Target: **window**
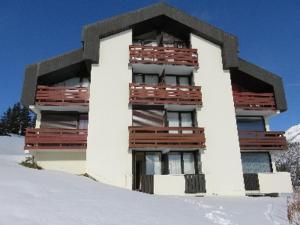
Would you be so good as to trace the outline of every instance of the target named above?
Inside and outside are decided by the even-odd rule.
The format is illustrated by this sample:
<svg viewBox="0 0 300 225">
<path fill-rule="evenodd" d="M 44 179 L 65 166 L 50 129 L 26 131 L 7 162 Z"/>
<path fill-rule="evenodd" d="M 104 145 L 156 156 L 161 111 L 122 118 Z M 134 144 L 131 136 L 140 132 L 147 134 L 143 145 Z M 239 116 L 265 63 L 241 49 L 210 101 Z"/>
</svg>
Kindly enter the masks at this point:
<svg viewBox="0 0 300 225">
<path fill-rule="evenodd" d="M 146 158 L 146 175 L 150 175 L 161 174 L 161 154 L 156 152 L 157 153 L 146 153 L 145 160 Z"/>
<path fill-rule="evenodd" d="M 170 152 L 168 155 L 169 170 L 169 174 L 195 174 L 197 165 L 195 158 L 196 158 L 196 153 L 190 152 Z"/>
<path fill-rule="evenodd" d="M 272 172 L 272 168 L 271 163 L 270 156 L 268 152 L 252 152 L 250 153 L 241 153 L 243 172 L 244 173 L 265 173 Z"/>
<path fill-rule="evenodd" d="M 194 122 L 193 119 L 193 112 L 178 112 L 168 111 L 167 114 L 167 122 L 169 127 L 193 127 Z"/>
<path fill-rule="evenodd" d="M 245 131 L 265 131 L 265 126 L 264 122 L 263 117 L 237 117 L 237 122 L 238 130 Z"/>
<path fill-rule="evenodd" d="M 165 78 L 165 83 L 168 85 L 174 85 L 187 86 L 191 85 L 191 81 L 190 76 L 186 76 L 172 75 L 166 75 Z"/>
<path fill-rule="evenodd" d="M 179 153 L 169 153 L 168 160 L 169 158 L 169 174 L 182 174 L 181 161 L 181 154 Z"/>
<path fill-rule="evenodd" d="M 195 163 L 194 154 L 192 153 L 183 153 L 183 166 L 184 174 L 195 174 Z"/>
<path fill-rule="evenodd" d="M 134 74 L 134 83 L 141 84 L 145 84 L 154 85 L 159 83 L 159 78 L 157 74 Z"/>
</svg>

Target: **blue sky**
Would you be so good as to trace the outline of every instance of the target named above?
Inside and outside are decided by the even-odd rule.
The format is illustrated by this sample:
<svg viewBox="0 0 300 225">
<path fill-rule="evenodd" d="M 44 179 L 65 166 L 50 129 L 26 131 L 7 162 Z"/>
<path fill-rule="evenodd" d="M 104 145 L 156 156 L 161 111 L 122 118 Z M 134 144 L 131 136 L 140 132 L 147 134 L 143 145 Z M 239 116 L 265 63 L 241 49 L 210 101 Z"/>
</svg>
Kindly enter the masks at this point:
<svg viewBox="0 0 300 225">
<path fill-rule="evenodd" d="M 149 5 L 159 1 L 141 0 L 112 0 L 108 1 L 64 0 L 57 1 L 51 0 L 12 0 L 1 2 L 0 11 L 0 43 L 1 47 L 0 54 L 1 75 L 0 102 L 0 114 L 9 106 L 18 101 L 21 93 L 25 65 L 33 63 L 54 56 L 81 46 L 81 30 L 84 25 L 125 12 Z M 170 0 L 165 2 L 183 10 L 192 15 L 237 36 L 239 40 L 240 57 L 245 59 L 282 76 L 284 81 L 289 110 L 271 119 L 271 130 L 284 130 L 293 125 L 300 123 L 300 4 L 300 0 L 289 0 L 285 1 L 279 0 L 266 1 L 258 0 L 245 1 L 235 0 Z"/>
</svg>

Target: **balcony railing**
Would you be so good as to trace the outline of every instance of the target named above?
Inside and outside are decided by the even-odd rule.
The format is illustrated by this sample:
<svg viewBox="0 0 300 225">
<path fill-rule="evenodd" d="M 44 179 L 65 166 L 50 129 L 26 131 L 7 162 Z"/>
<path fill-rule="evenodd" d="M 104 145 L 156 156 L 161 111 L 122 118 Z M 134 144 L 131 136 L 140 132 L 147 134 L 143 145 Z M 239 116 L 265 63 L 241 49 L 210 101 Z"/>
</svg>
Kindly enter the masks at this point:
<svg viewBox="0 0 300 225">
<path fill-rule="evenodd" d="M 276 105 L 274 95 L 273 93 L 264 93 L 244 92 L 233 92 L 234 102 L 236 108 L 241 108 L 247 110 L 274 110 L 276 109 Z"/>
<path fill-rule="evenodd" d="M 36 101 L 35 101 L 37 105 L 48 106 L 69 106 L 73 105 L 88 106 L 89 102 L 89 89 L 85 87 L 54 87 L 44 86 L 39 85 L 37 88 L 36 97 Z"/>
<path fill-rule="evenodd" d="M 129 88 L 130 92 L 129 102 L 133 104 L 168 104 L 189 105 L 202 105 L 202 101 L 201 88 L 198 86 L 184 86 L 162 85 L 135 84 L 131 83 L 133 84 L 129 84 Z"/>
<path fill-rule="evenodd" d="M 166 47 L 145 46 L 139 45 L 129 45 L 130 57 L 130 63 L 154 64 L 161 64 L 182 65 L 195 67 L 198 68 L 198 56 L 197 49 Z"/>
<path fill-rule="evenodd" d="M 129 126 L 129 148 L 201 148 L 205 147 L 205 141 L 204 130 L 203 128 L 185 127 L 151 127 L 133 126 Z"/>
<path fill-rule="evenodd" d="M 67 129 L 45 128 L 29 128 L 26 130 L 25 143 L 25 149 L 28 150 L 56 149 L 86 149 L 87 145 L 87 129 Z"/>
<path fill-rule="evenodd" d="M 287 148 L 287 144 L 286 139 L 284 135 L 284 132 L 258 131 L 239 131 L 239 138 L 240 146 L 241 150 L 284 150 Z"/>
</svg>

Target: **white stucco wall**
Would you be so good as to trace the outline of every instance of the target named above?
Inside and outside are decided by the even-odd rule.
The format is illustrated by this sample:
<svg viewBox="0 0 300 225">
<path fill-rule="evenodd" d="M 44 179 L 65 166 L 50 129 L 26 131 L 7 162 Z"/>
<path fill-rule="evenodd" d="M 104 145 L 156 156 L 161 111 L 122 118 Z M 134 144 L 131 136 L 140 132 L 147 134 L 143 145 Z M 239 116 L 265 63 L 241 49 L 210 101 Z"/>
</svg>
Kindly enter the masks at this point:
<svg viewBox="0 0 300 225">
<path fill-rule="evenodd" d="M 207 194 L 230 195 L 245 195 L 243 178 L 240 152 L 236 122 L 235 111 L 232 94 L 232 90 L 230 76 L 230 72 L 223 69 L 221 50 L 220 46 L 214 44 L 202 38 L 192 34 L 191 39 L 192 48 L 198 48 L 199 68 L 194 74 L 195 85 L 201 85 L 202 95 L 203 107 L 197 110 L 197 119 L 199 127 L 205 127 L 206 149 L 202 155 L 202 166 L 206 179 Z"/>
<path fill-rule="evenodd" d="M 77 152 L 75 151 L 52 151 L 54 150 L 48 151 L 42 150 L 37 152 L 37 151 L 32 152 L 32 156 L 33 155 L 35 160 L 39 166 L 40 166 L 44 169 L 62 171 L 75 174 L 84 174 L 86 170 L 85 165 L 85 159 L 86 159 L 84 151 Z"/>
<path fill-rule="evenodd" d="M 275 173 L 259 173 L 258 176 L 260 189 L 260 193 L 266 194 L 269 193 L 291 193 L 293 192 L 291 180 L 290 173 L 286 172 L 279 172 Z"/>
<path fill-rule="evenodd" d="M 129 102 L 129 84 L 132 78 L 132 74 L 131 70 L 128 66 L 129 58 L 129 46 L 132 42 L 132 31 L 128 30 L 108 37 L 100 40 L 100 55 L 99 64 L 92 66 L 91 75 L 89 117 L 88 133 L 87 160 L 87 172 L 100 181 L 106 183 L 122 187 L 132 188 L 132 158 L 128 151 L 128 127 L 132 121 L 132 114 L 131 109 L 128 104 Z"/>
<path fill-rule="evenodd" d="M 42 120 L 41 115 L 41 113 L 40 112 L 36 112 L 36 119 L 35 124 L 35 128 L 40 128 L 41 124 L 41 118 Z"/>
<path fill-rule="evenodd" d="M 185 180 L 184 175 L 154 175 L 154 194 L 165 195 L 184 195 L 185 193 Z"/>
</svg>

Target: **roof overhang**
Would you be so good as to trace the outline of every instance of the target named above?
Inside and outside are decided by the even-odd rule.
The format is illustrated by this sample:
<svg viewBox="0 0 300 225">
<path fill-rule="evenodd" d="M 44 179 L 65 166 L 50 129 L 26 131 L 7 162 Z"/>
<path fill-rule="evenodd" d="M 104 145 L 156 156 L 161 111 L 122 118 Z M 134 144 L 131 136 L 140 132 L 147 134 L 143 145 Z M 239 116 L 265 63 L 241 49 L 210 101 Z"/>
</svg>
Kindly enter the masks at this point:
<svg viewBox="0 0 300 225">
<path fill-rule="evenodd" d="M 287 108 L 282 79 L 278 76 L 273 74 L 246 61 L 238 58 L 238 42 L 236 37 L 200 20 L 164 3 L 158 3 L 141 9 L 94 23 L 84 27 L 82 33 L 83 48 L 78 49 L 33 65 L 29 65 L 26 69 L 21 100 L 22 104 L 26 106 L 34 104 L 35 92 L 38 79 L 42 76 L 47 76 L 48 79 L 55 79 L 59 76 L 63 76 L 66 71 L 70 71 L 80 64 L 86 64 L 87 68 L 90 68 L 92 63 L 99 63 L 99 39 L 105 37 L 133 28 L 137 24 L 141 23 L 156 17 L 165 16 L 187 27 L 193 33 L 221 46 L 223 63 L 223 69 L 229 69 L 234 68 L 242 71 L 260 80 L 272 85 L 274 89 L 277 106 L 280 111 L 285 111 Z"/>
<path fill-rule="evenodd" d="M 222 48 L 223 63 L 224 69 L 228 69 L 232 67 L 237 67 L 238 63 L 238 59 L 237 55 L 238 49 L 238 42 L 236 37 L 224 31 L 187 14 L 182 11 L 170 6 L 165 3 L 159 3 L 138 10 L 104 20 L 85 26 L 82 33 L 82 40 L 84 44 L 84 59 L 90 60 L 94 63 L 99 63 L 99 39 L 108 36 L 130 29 L 136 24 L 161 16 L 165 16 L 184 25 L 189 28 L 190 28 L 191 32 L 208 40 L 221 46 Z"/>
<path fill-rule="evenodd" d="M 240 58 L 239 57 L 238 70 L 243 72 L 251 76 L 268 84 L 272 86 L 274 91 L 275 98 L 277 109 L 281 111 L 282 112 L 287 110 L 287 105 L 284 88 L 283 81 L 281 77 L 270 72 Z"/>
</svg>

